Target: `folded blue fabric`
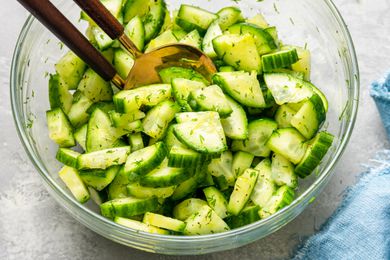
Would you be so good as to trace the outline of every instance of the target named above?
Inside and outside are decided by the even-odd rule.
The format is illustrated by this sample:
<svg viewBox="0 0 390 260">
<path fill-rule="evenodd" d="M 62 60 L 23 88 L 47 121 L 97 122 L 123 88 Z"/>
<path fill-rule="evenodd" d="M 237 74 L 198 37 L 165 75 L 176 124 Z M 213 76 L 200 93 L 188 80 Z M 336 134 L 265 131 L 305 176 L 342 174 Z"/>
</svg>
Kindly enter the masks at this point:
<svg viewBox="0 0 390 260">
<path fill-rule="evenodd" d="M 365 260 L 376 259 L 381 259 L 390 260 L 390 150 L 386 150 L 378 153 L 378 157 L 372 161 L 379 165 L 372 166 L 363 174 L 357 185 L 348 190 L 342 204 L 329 220 L 323 225 L 319 233 L 311 237 L 298 248 L 293 259 L 360 259 Z M 372 84 L 371 93 L 376 103 L 387 132 L 390 138 L 390 74 L 384 82 Z"/>
</svg>

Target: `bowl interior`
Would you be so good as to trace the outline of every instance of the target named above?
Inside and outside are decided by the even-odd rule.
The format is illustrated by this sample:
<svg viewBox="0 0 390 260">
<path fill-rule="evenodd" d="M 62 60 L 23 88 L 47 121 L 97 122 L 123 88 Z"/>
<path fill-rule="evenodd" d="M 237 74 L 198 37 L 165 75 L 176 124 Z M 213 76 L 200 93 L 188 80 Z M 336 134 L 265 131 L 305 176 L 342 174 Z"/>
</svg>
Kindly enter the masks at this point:
<svg viewBox="0 0 390 260">
<path fill-rule="evenodd" d="M 325 93 L 329 101 L 329 112 L 323 128 L 332 133 L 337 137 L 330 152 L 312 176 L 300 182 L 297 192 L 298 199 L 290 206 L 269 219 L 253 224 L 249 227 L 227 233 L 210 236 L 212 241 L 218 241 L 212 238 L 235 237 L 233 242 L 227 243 L 221 239 L 213 246 L 188 244 L 188 250 L 181 253 L 203 253 L 236 247 L 264 236 L 281 227 L 303 210 L 312 196 L 316 196 L 329 177 L 331 169 L 343 150 L 350 136 L 356 114 L 358 95 L 358 72 L 353 47 L 346 29 L 332 4 L 325 0 L 268 1 L 260 2 L 252 0 L 232 1 L 220 1 L 196 0 L 174 1 L 167 1 L 170 10 L 175 10 L 183 3 L 203 6 L 212 11 L 216 11 L 225 6 L 239 6 L 243 11 L 245 16 L 250 17 L 260 12 L 264 14 L 269 23 L 277 27 L 280 38 L 284 43 L 307 47 L 312 52 L 312 82 Z M 51 192 L 66 208 L 82 222 L 99 233 L 119 242 L 146 250 L 167 253 L 176 253 L 181 251 L 168 250 L 169 245 L 157 245 L 154 240 L 178 243 L 187 239 L 176 237 L 164 238 L 147 234 L 137 233 L 118 226 L 105 220 L 92 212 L 98 212 L 98 208 L 92 203 L 88 203 L 83 210 L 73 198 L 58 177 L 57 173 L 61 166 L 55 159 L 57 147 L 48 137 L 45 111 L 49 109 L 48 94 L 48 78 L 50 73 L 54 73 L 54 65 L 67 50 L 53 35 L 35 20 L 30 18 L 23 29 L 15 53 L 11 79 L 11 90 L 14 114 L 20 135 L 29 155 L 43 177 Z M 61 1 L 58 6 L 77 26 L 80 30 L 85 31 L 86 24 L 79 21 L 79 10 L 69 1 Z M 136 245 L 130 241 L 139 235 L 147 237 L 148 241 Z M 114 235 L 108 231 L 103 231 L 105 225 L 120 232 Z M 86 221 L 98 221 L 94 224 L 87 225 Z M 257 230 L 256 237 L 249 233 Z M 191 242 L 201 241 L 190 237 Z M 237 234 L 242 234 L 240 240 Z"/>
</svg>

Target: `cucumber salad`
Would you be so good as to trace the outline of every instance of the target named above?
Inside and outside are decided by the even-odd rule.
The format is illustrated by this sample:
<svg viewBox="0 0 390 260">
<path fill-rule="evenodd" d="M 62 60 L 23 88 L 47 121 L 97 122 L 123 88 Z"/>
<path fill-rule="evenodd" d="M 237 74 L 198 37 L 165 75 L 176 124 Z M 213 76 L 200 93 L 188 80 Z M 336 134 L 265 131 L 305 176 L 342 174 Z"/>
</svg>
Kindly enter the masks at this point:
<svg viewBox="0 0 390 260">
<path fill-rule="evenodd" d="M 56 73 L 50 76 L 49 85 L 50 110 L 46 113 L 50 138 L 59 145 L 56 159 L 64 165 L 58 175 L 79 202 L 84 203 L 91 199 L 100 207 L 101 214 L 117 223 L 136 230 L 160 234 L 199 235 L 221 232 L 240 227 L 268 217 L 292 202 L 300 178 L 305 178 L 316 169 L 332 144 L 334 135 L 320 129 L 326 117 L 328 102 L 323 93 L 310 82 L 310 52 L 305 48 L 284 44 L 278 37 L 277 28 L 269 26 L 261 14 L 247 19 L 237 7 L 226 7 L 214 14 L 202 8 L 183 4 L 178 10 L 170 12 L 163 0 L 100 0 L 125 27 L 125 32 L 144 53 L 166 44 L 181 43 L 195 46 L 212 58 L 218 70 L 210 82 L 194 69 L 189 67 L 169 67 L 160 70 L 161 83 L 125 90 L 118 90 L 110 82 L 106 82 L 70 51 L 55 64 Z M 87 37 L 114 66 L 119 74 L 125 79 L 135 60 L 116 41 L 109 38 L 83 11 L 80 18 L 88 23 Z"/>
</svg>

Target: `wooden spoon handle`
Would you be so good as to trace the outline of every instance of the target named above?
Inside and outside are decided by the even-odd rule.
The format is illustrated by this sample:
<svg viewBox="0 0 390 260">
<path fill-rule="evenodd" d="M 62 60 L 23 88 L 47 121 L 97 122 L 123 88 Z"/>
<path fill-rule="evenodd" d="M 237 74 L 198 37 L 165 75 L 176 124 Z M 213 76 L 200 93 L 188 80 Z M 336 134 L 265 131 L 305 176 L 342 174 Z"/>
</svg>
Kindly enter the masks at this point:
<svg viewBox="0 0 390 260">
<path fill-rule="evenodd" d="M 123 80 L 121 81 L 117 74 L 115 69 L 90 43 L 64 15 L 48 0 L 18 0 L 23 6 L 43 24 L 77 55 L 83 60 L 97 73 L 106 81 L 112 81 L 117 85 L 123 85 Z"/>
<path fill-rule="evenodd" d="M 118 39 L 122 44 L 134 57 L 138 57 L 142 54 L 135 45 L 124 32 L 125 30 L 123 26 L 118 21 L 102 3 L 98 0 L 72 0 L 78 4 L 83 11 L 89 15 L 92 19 L 105 33 L 109 35 L 112 40 Z"/>
</svg>

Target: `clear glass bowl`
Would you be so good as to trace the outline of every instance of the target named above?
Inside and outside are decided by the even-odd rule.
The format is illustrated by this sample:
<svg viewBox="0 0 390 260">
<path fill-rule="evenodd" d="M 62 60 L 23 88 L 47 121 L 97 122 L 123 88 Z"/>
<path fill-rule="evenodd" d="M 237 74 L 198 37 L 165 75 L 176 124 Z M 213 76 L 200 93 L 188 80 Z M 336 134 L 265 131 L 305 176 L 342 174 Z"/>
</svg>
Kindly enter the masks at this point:
<svg viewBox="0 0 390 260">
<path fill-rule="evenodd" d="M 245 16 L 252 16 L 259 12 L 263 12 L 271 25 L 276 25 L 283 42 L 302 46 L 306 45 L 312 52 L 312 81 L 324 91 L 329 100 L 329 113 L 324 127 L 337 137 L 332 148 L 316 172 L 310 178 L 300 181 L 296 199 L 292 204 L 268 218 L 241 228 L 218 234 L 199 236 L 168 236 L 145 233 L 126 228 L 102 217 L 93 203 L 82 205 L 77 202 L 59 179 L 57 173 L 61 165 L 55 160 L 56 146 L 48 137 L 45 112 L 49 108 L 48 95 L 48 74 L 53 72 L 55 63 L 67 50 L 54 36 L 32 17 L 28 18 L 23 28 L 15 49 L 11 73 L 11 96 L 13 113 L 19 136 L 28 154 L 52 196 L 73 216 L 83 224 L 101 235 L 119 243 L 146 251 L 167 254 L 202 254 L 235 248 L 265 237 L 288 223 L 304 210 L 320 193 L 332 175 L 332 170 L 339 159 L 349 140 L 356 119 L 359 95 L 359 74 L 353 44 L 346 26 L 333 3 L 328 0 L 287 0 L 273 1 L 269 0 L 261 2 L 253 0 L 230 1 L 216 0 L 192 0 L 176 1 L 168 1 L 170 10 L 175 10 L 182 2 L 205 7 L 215 12 L 224 6 L 233 5 L 239 6 L 244 12 Z M 71 1 L 60 1 L 59 8 L 84 31 L 83 25 L 78 23 L 79 11 Z"/>
</svg>

